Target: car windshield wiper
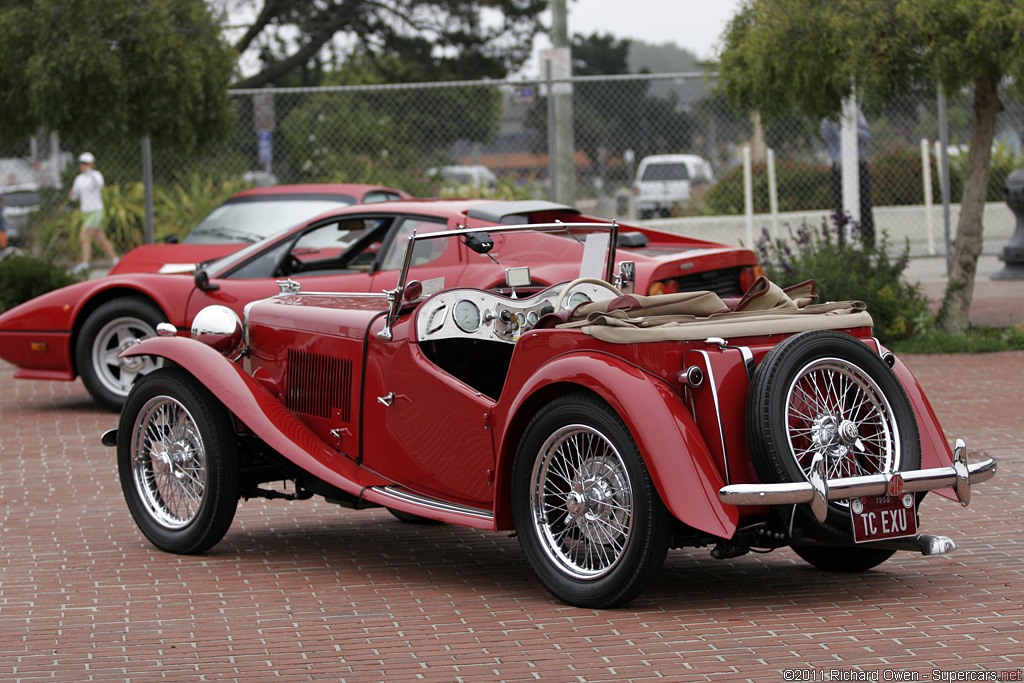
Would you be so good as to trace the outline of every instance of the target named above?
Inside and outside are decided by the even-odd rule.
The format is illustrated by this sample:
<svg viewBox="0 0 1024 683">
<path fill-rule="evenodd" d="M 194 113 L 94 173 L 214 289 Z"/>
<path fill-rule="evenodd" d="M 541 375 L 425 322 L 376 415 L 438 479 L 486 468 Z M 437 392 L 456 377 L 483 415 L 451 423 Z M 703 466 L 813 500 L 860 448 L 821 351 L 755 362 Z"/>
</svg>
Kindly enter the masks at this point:
<svg viewBox="0 0 1024 683">
<path fill-rule="evenodd" d="M 234 239 L 250 243 L 254 243 L 264 238 L 262 236 L 235 229 L 222 226 L 217 226 L 194 231 L 201 235 L 205 234 Z"/>
</svg>

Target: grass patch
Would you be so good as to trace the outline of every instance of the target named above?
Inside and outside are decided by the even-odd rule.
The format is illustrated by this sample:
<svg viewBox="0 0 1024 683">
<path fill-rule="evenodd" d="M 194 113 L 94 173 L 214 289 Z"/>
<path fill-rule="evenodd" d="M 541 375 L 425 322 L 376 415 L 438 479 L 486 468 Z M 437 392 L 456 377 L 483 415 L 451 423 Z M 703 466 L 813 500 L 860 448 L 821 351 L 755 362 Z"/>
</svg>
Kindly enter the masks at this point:
<svg viewBox="0 0 1024 683">
<path fill-rule="evenodd" d="M 909 339 L 893 341 L 889 344 L 889 349 L 898 354 L 947 354 L 962 353 L 973 354 L 1024 350 L 1024 331 L 1018 327 L 1005 327 L 975 326 L 969 329 L 968 334 L 954 335 L 937 330 L 933 325 L 922 324 L 917 327 L 919 334 Z"/>
</svg>

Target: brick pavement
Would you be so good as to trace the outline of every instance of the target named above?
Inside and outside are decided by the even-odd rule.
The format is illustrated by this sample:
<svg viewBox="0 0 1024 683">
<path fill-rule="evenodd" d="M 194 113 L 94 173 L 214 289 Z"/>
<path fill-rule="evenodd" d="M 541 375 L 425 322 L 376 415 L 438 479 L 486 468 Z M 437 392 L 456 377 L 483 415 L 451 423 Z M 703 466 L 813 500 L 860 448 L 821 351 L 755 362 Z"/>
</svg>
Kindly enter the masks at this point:
<svg viewBox="0 0 1024 683">
<path fill-rule="evenodd" d="M 933 672 L 1019 671 L 1024 665 L 1024 550 L 1019 521 L 1023 498 L 1021 420 L 1024 352 L 974 356 L 910 356 L 905 359 L 924 385 L 949 437 L 964 437 L 972 449 L 1000 457 L 1000 476 L 976 489 L 969 509 L 931 496 L 923 505 L 923 531 L 952 535 L 961 548 L 950 556 L 928 558 L 902 553 L 872 572 L 849 576 L 817 572 L 786 551 L 716 562 L 703 550 L 674 550 L 651 588 L 625 610 L 597 611 L 566 607 L 549 597 L 527 567 L 516 541 L 508 536 L 449 526 L 421 527 L 399 523 L 385 512 L 341 510 L 322 502 L 244 501 L 226 539 L 207 556 L 181 557 L 155 551 L 137 531 L 122 500 L 112 451 L 97 440 L 117 419 L 92 405 L 80 383 L 13 381 L 11 366 L 0 363 L 0 679 L 25 681 L 158 680 L 530 681 L 785 681 L 784 669 L 804 669 L 805 680 L 855 680 L 857 674 L 878 680 L 935 680 Z"/>
</svg>

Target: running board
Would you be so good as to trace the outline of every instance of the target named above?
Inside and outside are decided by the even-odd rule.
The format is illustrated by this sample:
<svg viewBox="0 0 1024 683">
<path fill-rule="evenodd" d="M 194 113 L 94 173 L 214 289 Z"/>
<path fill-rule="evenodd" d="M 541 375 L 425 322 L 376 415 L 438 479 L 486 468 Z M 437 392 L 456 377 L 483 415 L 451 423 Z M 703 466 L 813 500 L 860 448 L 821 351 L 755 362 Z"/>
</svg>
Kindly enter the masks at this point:
<svg viewBox="0 0 1024 683">
<path fill-rule="evenodd" d="M 494 514 L 489 510 L 471 507 L 423 496 L 395 486 L 383 486 L 368 488 L 363 497 L 381 505 L 442 521 L 456 523 L 483 529 L 494 529 Z"/>
</svg>

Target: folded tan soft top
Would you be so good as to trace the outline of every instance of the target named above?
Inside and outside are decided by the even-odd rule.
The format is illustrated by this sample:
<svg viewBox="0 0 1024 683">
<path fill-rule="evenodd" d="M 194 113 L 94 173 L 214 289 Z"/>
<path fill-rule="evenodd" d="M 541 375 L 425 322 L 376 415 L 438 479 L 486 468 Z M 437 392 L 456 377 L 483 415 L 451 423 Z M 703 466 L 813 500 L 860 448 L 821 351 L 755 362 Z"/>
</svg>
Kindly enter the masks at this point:
<svg viewBox="0 0 1024 683">
<path fill-rule="evenodd" d="M 732 309 L 714 293 L 705 291 L 649 296 L 628 295 L 609 300 L 584 304 L 573 310 L 568 322 L 557 326 L 561 328 L 577 328 L 601 340 L 613 343 L 637 343 L 659 341 L 691 341 L 714 337 L 731 338 L 772 334 L 788 334 L 815 329 L 842 329 L 858 327 L 872 327 L 873 321 L 863 302 L 851 301 L 808 304 L 815 295 L 812 281 L 784 290 L 761 278 Z"/>
</svg>

